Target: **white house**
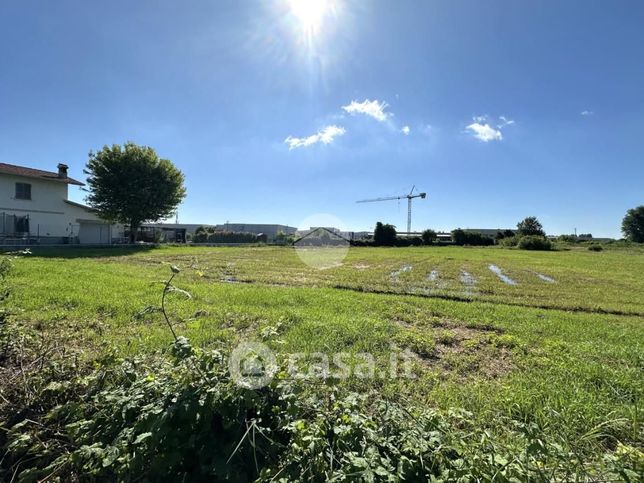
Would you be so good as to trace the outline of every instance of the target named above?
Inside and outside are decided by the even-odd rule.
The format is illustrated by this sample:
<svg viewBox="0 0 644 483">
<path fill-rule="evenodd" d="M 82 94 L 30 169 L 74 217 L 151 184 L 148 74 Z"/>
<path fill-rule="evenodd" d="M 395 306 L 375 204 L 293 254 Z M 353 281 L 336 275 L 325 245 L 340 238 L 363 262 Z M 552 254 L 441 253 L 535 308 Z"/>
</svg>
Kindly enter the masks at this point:
<svg viewBox="0 0 644 483">
<path fill-rule="evenodd" d="M 124 236 L 123 227 L 116 225 L 112 225 L 100 219 L 90 207 L 68 200 L 68 185 L 82 186 L 85 184 L 67 176 L 67 165 L 58 164 L 58 172 L 52 172 L 8 164 L 0 163 L 0 244 L 16 244 L 29 243 L 50 244 L 71 243 L 94 244 L 108 244 Z"/>
</svg>

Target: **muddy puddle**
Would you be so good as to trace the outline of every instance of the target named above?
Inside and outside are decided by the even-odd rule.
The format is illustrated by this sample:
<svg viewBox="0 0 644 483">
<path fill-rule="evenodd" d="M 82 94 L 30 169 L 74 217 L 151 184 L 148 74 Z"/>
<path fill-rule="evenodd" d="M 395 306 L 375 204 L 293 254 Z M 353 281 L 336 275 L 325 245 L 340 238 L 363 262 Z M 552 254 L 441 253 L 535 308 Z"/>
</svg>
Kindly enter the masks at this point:
<svg viewBox="0 0 644 483">
<path fill-rule="evenodd" d="M 463 270 L 461 270 L 459 278 L 460 278 L 461 283 L 463 283 L 466 287 L 470 287 L 470 288 L 476 285 L 476 278 L 468 272 Z"/>
<path fill-rule="evenodd" d="M 412 268 L 412 265 L 403 265 L 400 269 L 395 271 L 391 272 L 390 276 L 393 278 L 398 278 L 401 274 L 411 272 Z"/>
<path fill-rule="evenodd" d="M 469 296 L 473 295 L 476 291 L 475 287 L 477 282 L 476 278 L 471 274 L 465 270 L 461 270 L 459 275 L 459 279 L 464 286 L 465 286 L 464 295 Z"/>
<path fill-rule="evenodd" d="M 427 276 L 427 280 L 433 282 L 439 281 L 438 280 L 439 274 L 437 270 L 432 270 Z"/>
<path fill-rule="evenodd" d="M 509 285 L 517 285 L 517 282 L 512 279 L 503 273 L 502 269 L 501 269 L 497 266 L 493 264 L 490 264 L 488 268 L 489 268 L 489 270 L 496 274 L 503 282 Z"/>
<path fill-rule="evenodd" d="M 556 283 L 556 281 L 555 279 L 543 274 L 535 272 L 535 273 L 539 279 L 540 278 L 543 282 L 544 281 L 548 283 Z"/>
</svg>

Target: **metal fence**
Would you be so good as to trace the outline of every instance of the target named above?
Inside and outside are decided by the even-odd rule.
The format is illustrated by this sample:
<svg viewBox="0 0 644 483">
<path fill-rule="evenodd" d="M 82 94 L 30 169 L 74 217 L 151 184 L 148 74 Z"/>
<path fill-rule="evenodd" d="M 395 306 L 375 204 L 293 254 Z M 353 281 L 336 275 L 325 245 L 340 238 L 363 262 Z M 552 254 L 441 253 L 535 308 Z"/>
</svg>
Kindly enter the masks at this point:
<svg viewBox="0 0 644 483">
<path fill-rule="evenodd" d="M 29 215 L 22 216 L 0 213 L 0 235 L 9 236 L 29 236 Z"/>
</svg>

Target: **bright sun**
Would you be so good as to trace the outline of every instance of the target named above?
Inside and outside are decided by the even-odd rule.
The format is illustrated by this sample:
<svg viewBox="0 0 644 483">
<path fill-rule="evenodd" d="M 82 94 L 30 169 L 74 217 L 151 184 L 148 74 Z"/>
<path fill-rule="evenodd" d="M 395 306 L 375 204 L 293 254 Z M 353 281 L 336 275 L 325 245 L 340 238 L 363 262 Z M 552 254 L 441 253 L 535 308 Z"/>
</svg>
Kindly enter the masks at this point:
<svg viewBox="0 0 644 483">
<path fill-rule="evenodd" d="M 300 23 L 302 28 L 309 33 L 314 32 L 318 30 L 323 19 L 329 11 L 330 9 L 331 0 L 289 0 L 290 8 L 292 13 Z"/>
</svg>

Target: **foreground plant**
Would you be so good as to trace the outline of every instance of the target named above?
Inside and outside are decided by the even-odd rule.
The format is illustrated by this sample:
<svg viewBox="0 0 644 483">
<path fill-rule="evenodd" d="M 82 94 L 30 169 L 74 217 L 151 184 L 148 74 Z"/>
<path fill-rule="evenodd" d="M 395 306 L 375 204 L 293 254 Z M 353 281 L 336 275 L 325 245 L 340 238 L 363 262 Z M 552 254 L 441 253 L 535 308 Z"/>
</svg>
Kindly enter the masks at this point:
<svg viewBox="0 0 644 483">
<path fill-rule="evenodd" d="M 637 481 L 636 465 L 641 463 L 642 454 L 632 447 L 623 447 L 601 464 L 589 468 L 578 456 L 555 441 L 545 440 L 536 424 L 508 421 L 509 437 L 502 439 L 472 426 L 472 414 L 457 409 L 443 413 L 385 400 L 374 393 L 364 395 L 325 385 L 314 390 L 281 379 L 256 392 L 238 387 L 229 376 L 224 351 L 214 350 L 199 353 L 183 338 L 177 339 L 170 355 L 149 360 L 129 360 L 109 363 L 92 374 L 67 384 L 51 385 L 44 397 L 58 402 L 38 421 L 27 418 L 10 428 L 3 465 L 6 472 L 15 474 L 19 481 L 34 481 L 56 475 L 64 479 L 130 481 L 145 477 L 148 481 L 279 480 L 309 480 L 314 481 L 356 479 L 387 481 L 453 480 L 541 481 L 585 479 L 598 476 Z"/>
</svg>

